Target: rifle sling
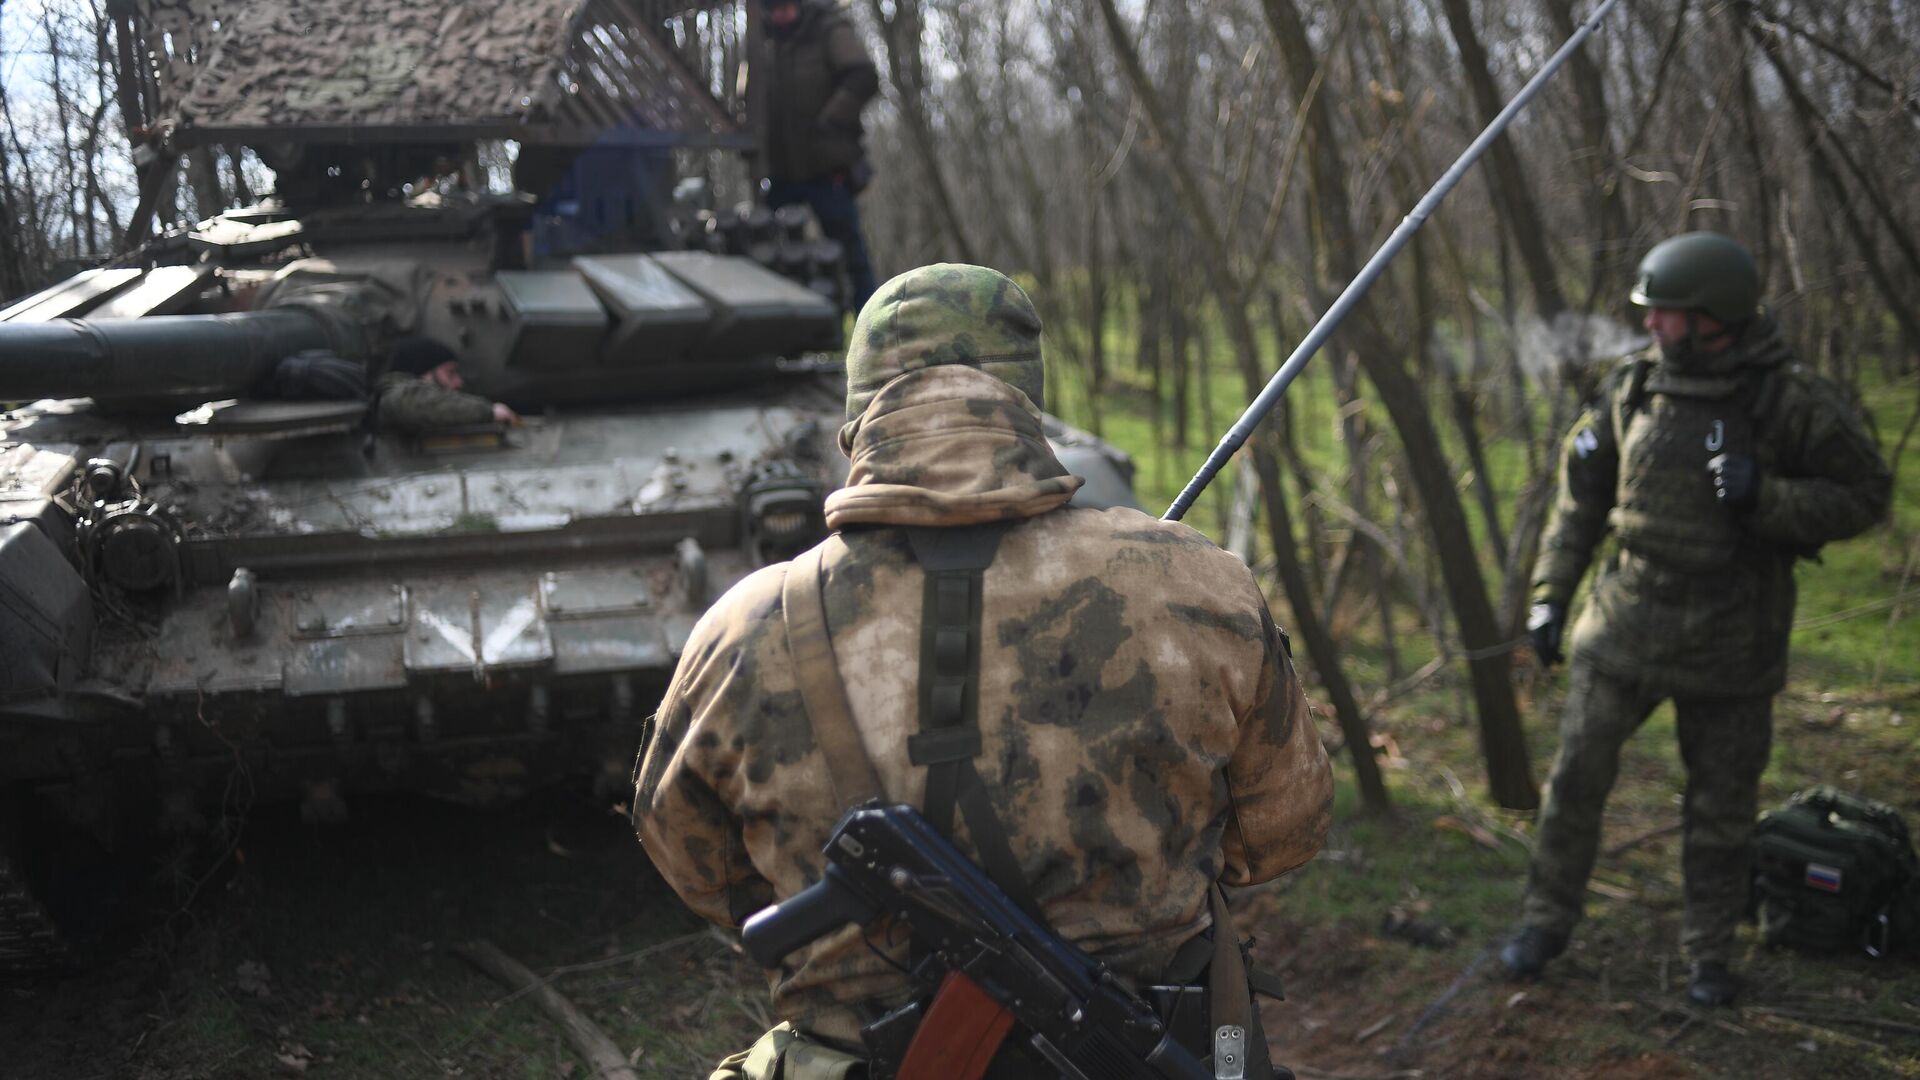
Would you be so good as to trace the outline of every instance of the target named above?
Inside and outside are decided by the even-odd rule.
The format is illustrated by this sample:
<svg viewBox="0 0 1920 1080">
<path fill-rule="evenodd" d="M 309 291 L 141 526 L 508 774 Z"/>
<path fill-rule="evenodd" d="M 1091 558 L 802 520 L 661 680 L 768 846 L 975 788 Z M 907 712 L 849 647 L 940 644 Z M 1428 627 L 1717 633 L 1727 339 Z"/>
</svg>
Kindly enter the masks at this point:
<svg viewBox="0 0 1920 1080">
<path fill-rule="evenodd" d="M 1252 1027 L 1253 1015 L 1248 969 L 1222 888 L 1217 882 L 1209 888 L 1209 902 L 1213 923 L 1213 956 L 1208 975 L 1210 1022 L 1216 1029 L 1232 1026 L 1248 1029 Z"/>
</svg>

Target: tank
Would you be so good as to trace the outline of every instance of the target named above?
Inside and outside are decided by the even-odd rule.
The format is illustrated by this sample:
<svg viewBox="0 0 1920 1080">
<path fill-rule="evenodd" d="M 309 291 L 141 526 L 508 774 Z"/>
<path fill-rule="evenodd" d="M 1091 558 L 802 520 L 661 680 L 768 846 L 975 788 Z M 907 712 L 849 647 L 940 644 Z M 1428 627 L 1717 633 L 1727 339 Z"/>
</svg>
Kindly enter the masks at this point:
<svg viewBox="0 0 1920 1080">
<path fill-rule="evenodd" d="M 823 537 L 823 497 L 845 478 L 834 440 L 842 415 L 839 253 L 791 212 L 711 212 L 673 169 L 675 148 L 737 149 L 738 131 L 717 122 L 691 136 L 663 124 L 578 134 L 550 114 L 544 140 L 524 143 L 513 171 L 521 190 L 491 193 L 444 179 L 476 159 L 480 137 L 532 133 L 533 113 L 486 124 L 386 114 L 361 99 L 354 142 L 325 124 L 213 125 L 220 103 L 178 88 L 201 124 L 161 126 L 178 145 L 251 139 L 277 171 L 277 196 L 161 236 L 134 253 L 0 308 L 0 548 L 0 973 L 39 971 L 67 960 L 49 911 L 71 851 L 115 849 L 132 833 L 200 834 L 240 784 L 252 799 L 294 799 L 313 821 L 340 819 L 356 792 L 401 789 L 472 803 L 512 799 L 538 785 L 572 780 L 608 803 L 625 797 L 644 727 L 696 619 L 734 581 Z M 393 341 L 424 335 L 456 351 L 468 390 L 511 406 L 521 420 L 396 433 L 379 421 L 377 396 L 336 398 L 288 389 L 286 358 L 324 354 L 358 366 L 373 389 Z M 1131 504 L 1131 464 L 1113 448 L 1050 419 L 1049 432 L 1072 469 L 1090 478 L 1082 504 Z M 594 33 L 591 4 L 556 6 L 558 54 L 572 57 L 581 38 L 624 41 L 642 60 L 668 49 L 667 39 Z M 656 86 L 656 112 L 728 117 L 722 101 L 664 110 L 658 99 L 697 91 Z M 244 68 L 218 83 L 249 109 L 260 106 Z M 467 5 L 410 2 L 408 11 L 443 8 L 451 26 Z M 255 39 L 232 57 L 287 56 Z M 149 21 L 194 6 L 135 5 Z M 275 93 L 299 101 L 300 81 L 280 78 Z"/>
</svg>

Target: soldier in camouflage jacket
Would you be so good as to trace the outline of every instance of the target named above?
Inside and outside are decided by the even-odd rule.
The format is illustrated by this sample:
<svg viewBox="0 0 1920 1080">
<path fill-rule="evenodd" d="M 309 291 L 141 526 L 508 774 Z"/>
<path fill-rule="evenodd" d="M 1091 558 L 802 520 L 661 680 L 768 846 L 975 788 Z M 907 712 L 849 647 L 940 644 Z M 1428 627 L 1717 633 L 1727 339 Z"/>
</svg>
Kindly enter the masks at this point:
<svg viewBox="0 0 1920 1080">
<path fill-rule="evenodd" d="M 447 428 L 498 423 L 516 423 L 519 419 L 509 407 L 464 391 L 456 353 L 433 339 L 415 336 L 396 339 L 389 352 L 389 370 L 381 376 L 375 387 L 374 424 L 381 431 L 415 435 Z"/>
<path fill-rule="evenodd" d="M 804 203 L 812 208 L 824 234 L 842 245 L 853 307 L 863 304 L 876 288 L 875 275 L 866 246 L 856 198 L 872 172 L 863 151 L 861 111 L 879 92 L 879 76 L 851 19 L 833 0 L 762 0 L 764 39 L 755 59 L 752 77 L 765 85 L 762 139 L 769 206 L 775 208 Z"/>
<path fill-rule="evenodd" d="M 901 527 L 1013 522 L 984 578 L 977 765 L 1032 894 L 1053 928 L 1136 981 L 1158 980 L 1177 948 L 1209 927 L 1208 887 L 1261 882 L 1303 864 L 1319 849 L 1330 818 L 1330 769 L 1280 633 L 1247 566 L 1191 529 L 1123 509 L 1087 510 L 1066 505 L 1082 481 L 1059 464 L 1041 431 L 1040 323 L 1026 295 L 1008 278 L 984 268 L 937 264 L 887 282 L 860 314 L 849 353 L 848 421 L 840 440 L 852 463 L 847 486 L 829 496 L 822 587 L 826 616 L 858 732 L 890 799 L 922 804 L 927 772 L 908 761 L 907 739 L 915 729 L 923 577 Z M 656 719 L 637 775 L 635 825 L 656 866 L 693 910 L 726 927 L 820 878 L 823 845 L 840 814 L 798 692 L 780 606 L 787 563 L 760 569 L 720 599 L 695 628 Z M 825 937 L 770 974 L 777 1015 L 817 1037 L 855 1049 L 860 1025 L 911 996 L 910 982 L 851 928 Z M 865 936 L 904 963 L 902 943 L 877 930 Z M 955 829 L 961 850 L 975 854 L 964 829 Z"/>
<path fill-rule="evenodd" d="M 1727 962 L 1744 903 L 1758 782 L 1769 755 L 1772 695 L 1783 686 L 1795 598 L 1794 563 L 1824 543 L 1856 535 L 1884 516 L 1891 494 L 1891 474 L 1852 409 L 1832 384 L 1795 362 L 1773 322 L 1758 311 L 1759 280 L 1751 259 L 1734 240 L 1693 232 L 1662 242 L 1643 261 L 1633 300 L 1650 308 L 1646 321 L 1658 344 L 1614 371 L 1568 436 L 1558 495 L 1535 569 L 1534 646 L 1544 664 L 1556 661 L 1569 604 L 1598 544 L 1609 534 L 1618 542 L 1570 636 L 1572 667 L 1557 756 L 1543 803 L 1520 929 L 1501 954 L 1515 974 L 1534 974 L 1563 949 L 1577 919 L 1597 848 L 1604 802 L 1616 776 L 1621 745 L 1662 700 L 1675 700 L 1681 754 L 1686 765 L 1683 947 L 1694 964 L 1689 995 L 1700 1004 L 1726 1004 L 1739 990 Z"/>
</svg>

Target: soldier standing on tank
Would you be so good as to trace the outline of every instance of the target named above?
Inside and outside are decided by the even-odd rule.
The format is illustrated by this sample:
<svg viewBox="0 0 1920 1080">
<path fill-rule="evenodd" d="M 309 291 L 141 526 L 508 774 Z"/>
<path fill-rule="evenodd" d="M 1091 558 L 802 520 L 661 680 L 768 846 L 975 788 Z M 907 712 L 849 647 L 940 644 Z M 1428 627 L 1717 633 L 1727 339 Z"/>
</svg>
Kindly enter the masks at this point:
<svg viewBox="0 0 1920 1080">
<path fill-rule="evenodd" d="M 876 282 L 861 227 L 856 199 L 871 172 L 862 147 L 861 109 L 879 92 L 878 73 L 849 17 L 828 0 L 761 0 L 766 39 L 760 70 L 765 73 L 767 113 L 763 142 L 771 208 L 806 202 L 812 208 L 825 234 L 842 246 L 855 310 L 874 292 Z"/>
<path fill-rule="evenodd" d="M 494 423 L 510 425 L 520 422 L 516 412 L 506 405 L 466 392 L 457 354 L 442 342 L 423 336 L 397 338 L 389 348 L 388 370 L 377 383 L 375 393 L 375 425 L 378 430 L 417 434 L 438 429 Z"/>
<path fill-rule="evenodd" d="M 1794 565 L 1825 543 L 1857 535 L 1884 516 L 1891 496 L 1891 473 L 1850 405 L 1832 383 L 1798 364 L 1760 303 L 1760 280 L 1749 252 L 1729 237 L 1698 231 L 1661 241 L 1644 256 L 1633 293 L 1656 344 L 1612 373 L 1567 438 L 1557 501 L 1542 541 L 1529 624 L 1535 653 L 1544 665 L 1559 661 L 1569 604 L 1599 542 L 1611 530 L 1619 545 L 1570 634 L 1571 672 L 1557 755 L 1546 789 L 1519 927 L 1500 953 L 1510 973 L 1531 977 L 1565 949 L 1581 908 L 1622 746 L 1662 699 L 1673 699 L 1686 781 L 1683 807 L 1684 951 L 1692 964 L 1687 996 L 1701 1005 L 1728 1005 L 1741 987 L 1728 962 L 1748 892 L 1749 850 L 1759 779 L 1769 757 L 1772 697 L 1784 684 L 1795 597 Z"/>
<path fill-rule="evenodd" d="M 800 688 L 819 678 L 843 678 L 853 725 L 888 796 L 949 818 L 956 797 L 966 828 L 953 837 L 971 858 L 993 832 L 1020 887 L 1056 930 L 1143 987 L 1196 981 L 1209 948 L 1186 949 L 1210 926 L 1215 882 L 1237 887 L 1269 879 L 1304 863 L 1319 849 L 1330 819 L 1331 775 L 1283 635 L 1246 564 L 1187 527 L 1129 509 L 1092 510 L 1067 505 L 1082 482 L 1059 463 L 1041 429 L 1041 324 L 1027 295 L 1010 279 L 984 267 L 929 265 L 891 280 L 861 310 L 847 358 L 847 422 L 839 434 L 852 465 L 847 485 L 826 499 L 826 522 L 837 533 L 793 562 L 766 566 L 722 596 L 694 629 L 650 731 L 634 801 L 635 827 L 663 876 L 696 913 L 732 927 L 774 901 L 795 895 L 823 874 L 822 848 L 845 807 L 838 805 Z M 773 973 L 775 1013 L 785 1021 L 758 1056 L 733 1059 L 714 1078 L 768 1077 L 792 1032 L 861 1055 L 860 1026 L 914 996 L 901 942 L 883 928 L 831 934 Z M 927 666 L 964 662 L 965 644 L 948 647 L 951 603 L 930 547 L 948 557 L 984 543 L 973 627 L 952 628 L 953 641 L 977 645 L 971 716 L 958 693 L 945 704 Z M 789 648 L 787 596 L 817 579 L 831 649 Z M 998 1078 L 1057 1074 L 1013 1058 L 1025 1040 L 1009 1039 L 987 1075 Z M 982 786 L 991 812 L 984 825 L 967 793 Z M 1249 1040 L 1250 1065 L 1265 1064 L 1265 1042 Z"/>
</svg>

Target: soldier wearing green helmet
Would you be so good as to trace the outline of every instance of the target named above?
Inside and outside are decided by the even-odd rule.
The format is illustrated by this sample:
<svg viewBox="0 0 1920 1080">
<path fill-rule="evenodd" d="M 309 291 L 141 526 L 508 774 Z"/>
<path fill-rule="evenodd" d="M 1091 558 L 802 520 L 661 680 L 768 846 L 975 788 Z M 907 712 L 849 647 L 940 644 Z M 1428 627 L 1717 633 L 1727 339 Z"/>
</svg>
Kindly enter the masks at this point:
<svg viewBox="0 0 1920 1080">
<path fill-rule="evenodd" d="M 1761 303 L 1761 279 L 1750 253 L 1732 237 L 1694 231 L 1659 242 L 1643 258 L 1630 299 L 1642 307 L 1655 345 L 1616 368 L 1574 425 L 1565 444 L 1558 494 L 1536 564 L 1529 628 L 1541 664 L 1559 662 L 1571 599 L 1603 539 L 1615 541 L 1567 642 L 1572 661 L 1557 753 L 1543 801 L 1520 925 L 1501 952 L 1512 974 L 1534 976 L 1569 944 L 1595 860 L 1605 800 L 1616 777 L 1621 747 L 1660 702 L 1673 699 L 1687 778 L 1683 804 L 1684 950 L 1692 964 L 1687 994 L 1698 1005 L 1728 1005 L 1741 989 L 1730 963 L 1748 886 L 1749 844 L 1760 776 L 1770 752 L 1772 696 L 1783 686 L 1795 598 L 1794 565 L 1826 543 L 1856 535 L 1886 514 L 1892 475 L 1854 410 L 1834 385 L 1797 362 Z"/>
</svg>

